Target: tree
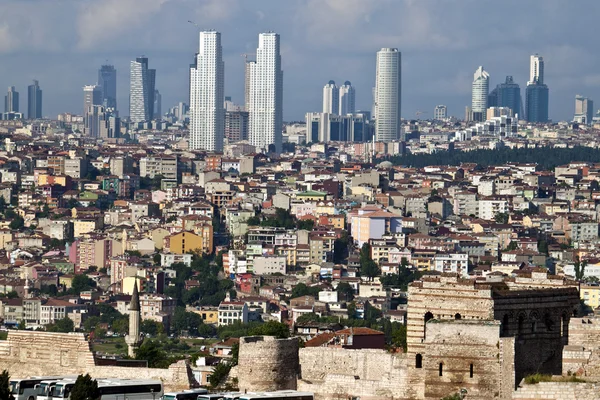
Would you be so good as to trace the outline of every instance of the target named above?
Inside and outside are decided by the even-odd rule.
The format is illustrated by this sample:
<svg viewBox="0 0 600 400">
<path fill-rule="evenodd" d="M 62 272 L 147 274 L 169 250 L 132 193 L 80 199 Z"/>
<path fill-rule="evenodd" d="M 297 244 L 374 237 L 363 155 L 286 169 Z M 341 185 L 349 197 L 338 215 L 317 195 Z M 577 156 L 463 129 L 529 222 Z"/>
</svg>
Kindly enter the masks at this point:
<svg viewBox="0 0 600 400">
<path fill-rule="evenodd" d="M 588 262 L 586 260 L 582 262 L 582 260 L 581 262 L 578 256 L 577 260 L 574 265 L 575 273 L 575 279 L 579 281 L 583 279 L 585 275 L 585 269 L 586 267 Z"/>
<path fill-rule="evenodd" d="M 203 323 L 202 319 L 198 314 L 186 311 L 184 307 L 177 307 L 173 316 L 171 324 L 172 331 L 180 335 L 185 331 L 194 336 L 198 335 L 198 329 Z"/>
<path fill-rule="evenodd" d="M 319 322 L 320 318 L 317 314 L 310 312 L 312 313 L 308 313 L 300 315 L 296 320 L 296 324 L 301 324 L 313 322 Z"/>
<path fill-rule="evenodd" d="M 24 226 L 24 220 L 22 216 L 16 215 L 12 220 L 9 225 L 9 228 L 12 230 L 21 230 Z"/>
<path fill-rule="evenodd" d="M 349 241 L 349 237 L 347 231 L 343 231 L 340 238 L 336 239 L 334 243 L 333 261 L 336 265 L 342 262 L 346 256 L 348 252 Z"/>
<path fill-rule="evenodd" d="M 6 205 L 6 201 L 4 197 L 5 196 L 0 195 L 0 213 L 4 214 L 3 213 L 5 212 L 7 204 Z"/>
<path fill-rule="evenodd" d="M 290 335 L 289 327 L 286 324 L 275 321 L 269 321 L 256 327 L 250 330 L 249 333 L 252 336 L 274 336 L 278 338 L 288 338 Z"/>
<path fill-rule="evenodd" d="M 495 216 L 495 221 L 498 223 L 503 224 L 507 224 L 509 220 L 509 214 L 507 213 L 496 213 Z"/>
<path fill-rule="evenodd" d="M 164 325 L 152 320 L 146 319 L 141 321 L 140 328 L 140 332 L 141 332 L 148 335 L 155 336 L 164 333 Z"/>
<path fill-rule="evenodd" d="M 18 326 L 18 330 L 26 330 L 26 322 L 23 318 L 19 323 Z"/>
<path fill-rule="evenodd" d="M 515 241 L 511 241 L 508 246 L 507 245 L 506 251 L 513 251 L 518 249 L 518 245 Z"/>
<path fill-rule="evenodd" d="M 82 274 L 80 275 L 75 275 L 72 280 L 71 287 L 71 291 L 76 294 L 80 294 L 83 291 L 89 290 L 95 285 L 94 281 L 87 276 Z"/>
<path fill-rule="evenodd" d="M 299 220 L 297 223 L 297 229 L 301 230 L 305 230 L 312 231 L 314 227 L 315 221 L 310 219 L 307 219 L 303 220 Z"/>
<path fill-rule="evenodd" d="M 50 332 L 59 332 L 66 333 L 73 332 L 74 330 L 74 323 L 70 318 L 66 317 L 65 318 L 58 320 L 54 323 L 47 326 L 46 330 Z"/>
<path fill-rule="evenodd" d="M 10 376 L 7 370 L 3 370 L 1 374 L 0 375 L 0 400 L 15 400 L 15 398 L 11 392 L 10 389 Z M 1 195 L 0 198 L 2 198 Z"/>
<path fill-rule="evenodd" d="M 153 261 L 155 265 L 161 265 L 161 254 L 159 253 L 155 253 L 153 256 Z"/>
<path fill-rule="evenodd" d="M 76 380 L 75 384 L 73 386 L 70 396 L 70 400 L 93 400 L 100 399 L 100 392 L 98 388 L 98 384 L 96 380 L 93 380 L 89 374 L 84 375 L 79 375 Z"/>
<path fill-rule="evenodd" d="M 336 289 L 341 299 L 345 300 L 346 301 L 352 301 L 354 297 L 354 289 L 349 283 L 345 282 L 340 282 L 342 283 L 339 283 Z"/>
<path fill-rule="evenodd" d="M 347 309 L 347 314 L 349 319 L 355 319 L 356 317 L 356 304 L 353 302 L 352 302 L 348 304 Z"/>
<path fill-rule="evenodd" d="M 253 216 L 249 218 L 248 219 L 246 222 L 248 226 L 259 226 L 261 222 L 260 218 L 257 216 Z"/>
<path fill-rule="evenodd" d="M 228 375 L 231 369 L 231 364 L 222 362 L 213 367 L 212 373 L 208 378 L 211 388 L 215 389 L 221 385 Z"/>
<path fill-rule="evenodd" d="M 376 277 L 380 275 L 381 271 L 378 265 L 372 260 L 368 260 L 368 261 L 361 265 L 361 275 L 368 277 L 371 281 Z"/>
<path fill-rule="evenodd" d="M 166 353 L 162 349 L 159 344 L 154 341 L 146 339 L 142 344 L 135 352 L 135 360 L 146 360 L 148 363 L 148 367 L 153 368 L 157 368 L 165 364 L 165 360 L 168 366 L 169 361 L 166 357 Z"/>
<path fill-rule="evenodd" d="M 538 241 L 538 252 L 543 254 L 548 255 L 548 245 L 547 241 L 542 239 Z"/>
<path fill-rule="evenodd" d="M 308 295 L 311 296 L 315 297 L 319 294 L 320 289 L 316 287 L 309 287 L 305 284 L 303 283 L 299 283 L 292 289 L 291 298 L 295 298 Z"/>
</svg>

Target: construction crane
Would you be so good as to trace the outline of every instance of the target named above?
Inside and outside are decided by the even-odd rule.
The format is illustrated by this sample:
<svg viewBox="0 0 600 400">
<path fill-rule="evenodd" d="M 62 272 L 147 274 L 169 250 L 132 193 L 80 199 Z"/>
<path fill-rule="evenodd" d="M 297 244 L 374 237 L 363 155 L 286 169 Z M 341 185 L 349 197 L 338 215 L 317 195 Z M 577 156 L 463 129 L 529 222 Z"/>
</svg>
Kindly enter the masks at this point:
<svg viewBox="0 0 600 400">
<path fill-rule="evenodd" d="M 422 114 L 426 114 L 429 112 L 425 111 L 421 111 L 419 109 L 415 114 L 418 119 Z"/>
<path fill-rule="evenodd" d="M 188 24 L 189 23 L 197 27 L 198 28 L 200 28 L 200 26 L 194 22 L 190 20 L 188 20 Z"/>
</svg>

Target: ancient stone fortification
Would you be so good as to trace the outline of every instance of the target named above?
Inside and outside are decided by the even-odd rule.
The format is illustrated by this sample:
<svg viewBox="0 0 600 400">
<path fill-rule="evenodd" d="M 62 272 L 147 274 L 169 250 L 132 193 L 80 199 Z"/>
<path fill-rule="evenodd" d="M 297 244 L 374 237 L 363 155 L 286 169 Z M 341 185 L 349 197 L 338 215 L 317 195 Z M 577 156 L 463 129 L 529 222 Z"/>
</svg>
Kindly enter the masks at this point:
<svg viewBox="0 0 600 400">
<path fill-rule="evenodd" d="M 596 317 L 580 317 L 578 318 L 572 318 L 569 325 L 569 340 L 568 345 L 564 347 L 563 354 L 563 374 L 575 374 L 588 377 L 600 381 L 600 318 Z"/>
<path fill-rule="evenodd" d="M 562 400 L 597 400 L 600 396 L 600 384 L 594 383 L 553 382 L 539 382 L 541 383 L 530 385 L 521 385 L 513 395 L 512 400 L 545 400 L 549 399 Z"/>
<path fill-rule="evenodd" d="M 238 374 L 239 390 L 246 391 L 296 390 L 298 377 L 300 372 L 299 361 L 299 343 L 297 338 L 281 339 L 265 336 L 241 337 L 240 342 L 238 361 Z"/>
<path fill-rule="evenodd" d="M 346 399 L 350 397 L 359 397 L 363 400 L 388 399 L 402 399 L 409 398 L 408 391 L 409 387 L 407 361 L 405 355 L 395 355 L 383 350 L 349 350 L 337 348 L 302 348 L 300 352 L 301 378 L 298 382 L 298 390 L 314 392 L 318 399 Z"/>
<path fill-rule="evenodd" d="M 184 360 L 171 365 L 168 369 L 134 368 L 96 365 L 90 345 L 83 334 L 75 333 L 70 334 L 22 331 L 10 331 L 6 341 L 0 341 L 0 370 L 7 369 L 12 377 L 19 378 L 37 375 L 45 376 L 52 375 L 68 375 L 89 373 L 93 378 L 114 377 L 136 379 L 157 379 L 163 381 L 166 390 L 177 390 L 190 388 L 193 380 L 189 366 Z"/>
</svg>

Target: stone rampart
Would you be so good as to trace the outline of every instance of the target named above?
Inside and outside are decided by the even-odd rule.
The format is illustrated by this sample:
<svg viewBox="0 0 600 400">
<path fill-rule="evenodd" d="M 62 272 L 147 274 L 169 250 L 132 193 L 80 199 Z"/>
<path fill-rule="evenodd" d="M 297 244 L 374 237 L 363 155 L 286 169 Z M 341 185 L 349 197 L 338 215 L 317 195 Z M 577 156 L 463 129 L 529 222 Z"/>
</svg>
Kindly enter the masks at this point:
<svg viewBox="0 0 600 400">
<path fill-rule="evenodd" d="M 99 366 L 95 364 L 94 355 L 89 343 L 83 334 L 77 333 L 57 333 L 22 331 L 10 331 L 7 340 L 0 343 L 0 370 L 7 369 L 13 378 L 22 378 L 37 375 L 43 376 L 58 375 L 72 375 L 89 373 L 93 378 L 108 378 L 115 377 L 127 379 L 154 379 L 162 381 L 166 390 L 172 390 L 189 389 L 193 382 L 188 365 L 185 361 L 180 361 L 172 365 L 167 369 L 116 367 L 112 366 Z"/>
<path fill-rule="evenodd" d="M 266 336 L 253 336 L 240 338 L 238 361 L 238 374 L 239 390 L 246 391 L 296 390 L 297 382 L 300 371 L 298 350 L 299 343 L 297 338 L 282 339 Z"/>
<path fill-rule="evenodd" d="M 301 378 L 298 382 L 298 390 L 314 392 L 316 400 L 323 400 L 346 399 L 352 397 L 359 397 L 363 400 L 404 399 L 414 398 L 408 394 L 409 382 L 407 359 L 404 354 L 393 354 L 383 350 L 366 349 L 358 350 L 318 347 L 320 348 L 306 348 L 300 349 Z"/>
<path fill-rule="evenodd" d="M 537 384 L 522 385 L 513 393 L 512 400 L 546 400 L 550 399 L 561 400 L 598 400 L 600 391 L 600 384 L 594 383 L 557 382 L 556 382 L 541 382 Z"/>
</svg>

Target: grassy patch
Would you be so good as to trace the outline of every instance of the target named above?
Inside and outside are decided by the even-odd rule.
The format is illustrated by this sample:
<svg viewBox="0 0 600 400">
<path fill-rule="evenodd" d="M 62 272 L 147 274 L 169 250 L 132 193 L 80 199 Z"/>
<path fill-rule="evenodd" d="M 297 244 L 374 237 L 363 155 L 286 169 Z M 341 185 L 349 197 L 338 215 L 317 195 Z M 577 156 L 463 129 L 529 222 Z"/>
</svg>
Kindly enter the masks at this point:
<svg viewBox="0 0 600 400">
<path fill-rule="evenodd" d="M 570 376 L 554 377 L 551 375 L 536 373 L 537 374 L 532 374 L 525 377 L 524 380 L 526 384 L 536 384 L 540 382 L 549 382 L 553 381 L 558 382 L 569 382 L 582 383 L 587 381 L 578 377 L 574 375 Z"/>
</svg>

